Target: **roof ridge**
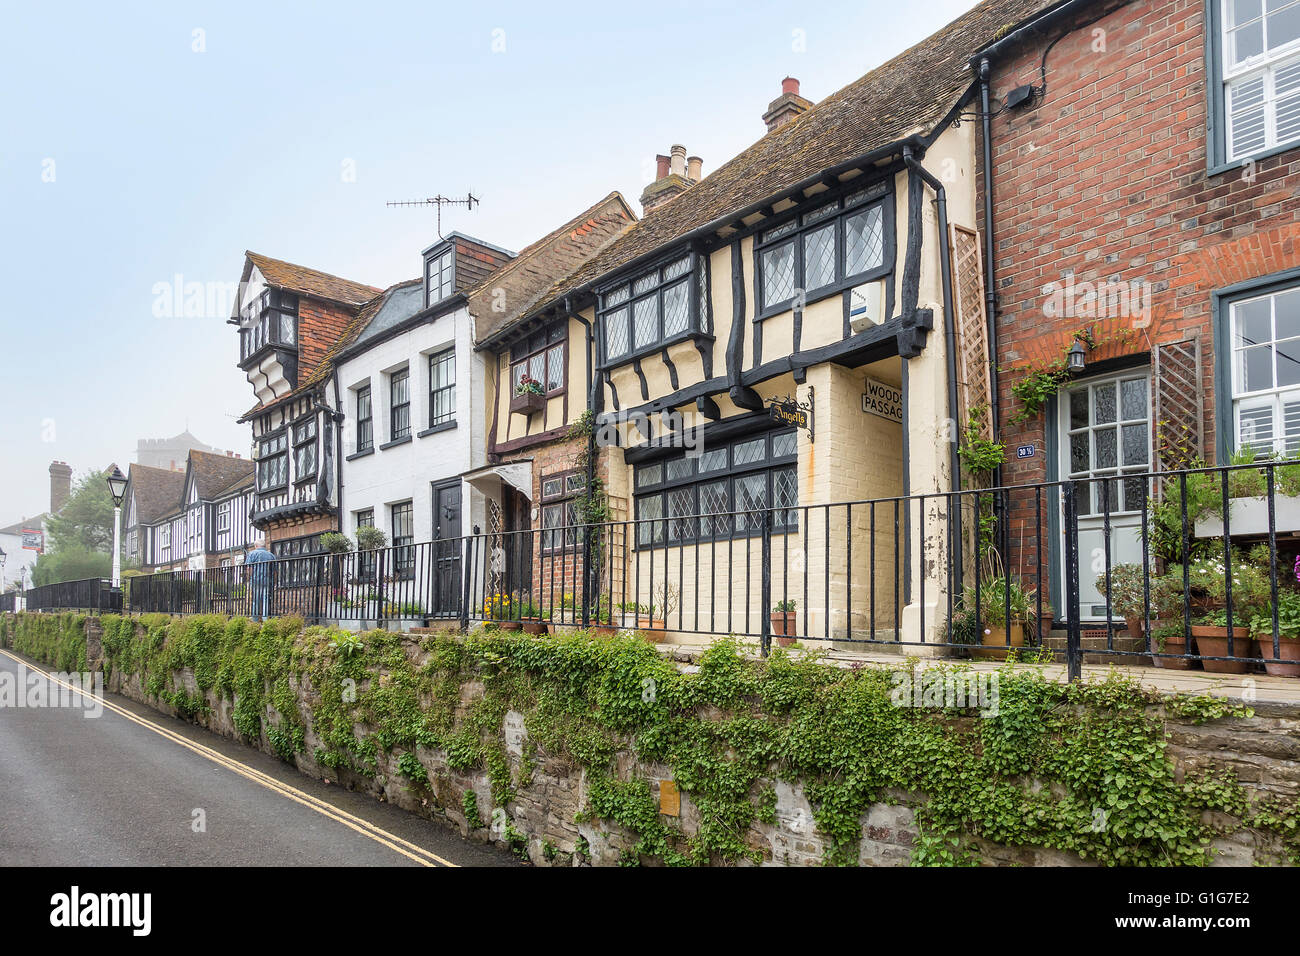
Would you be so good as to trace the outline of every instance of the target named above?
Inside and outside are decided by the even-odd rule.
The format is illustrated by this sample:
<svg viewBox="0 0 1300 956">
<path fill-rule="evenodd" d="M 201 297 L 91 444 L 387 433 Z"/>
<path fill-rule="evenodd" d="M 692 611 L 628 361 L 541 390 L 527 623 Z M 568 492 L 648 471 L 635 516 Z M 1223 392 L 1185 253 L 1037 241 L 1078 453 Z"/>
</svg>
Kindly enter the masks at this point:
<svg viewBox="0 0 1300 956">
<path fill-rule="evenodd" d="M 323 270 L 245 249 L 245 255 L 251 259 L 259 259 L 281 265 L 299 269 L 377 292 L 385 291 L 377 287 L 346 278 Z"/>
</svg>

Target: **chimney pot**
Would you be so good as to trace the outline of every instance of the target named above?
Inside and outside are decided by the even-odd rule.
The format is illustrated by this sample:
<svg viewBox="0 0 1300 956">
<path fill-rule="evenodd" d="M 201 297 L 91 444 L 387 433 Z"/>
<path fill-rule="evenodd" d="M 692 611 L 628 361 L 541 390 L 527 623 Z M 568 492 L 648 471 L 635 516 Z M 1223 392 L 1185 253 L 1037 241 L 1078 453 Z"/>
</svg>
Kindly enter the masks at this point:
<svg viewBox="0 0 1300 956">
<path fill-rule="evenodd" d="M 687 158 L 687 178 L 697 183 L 702 177 L 702 159 L 697 156 L 692 156 Z"/>
<path fill-rule="evenodd" d="M 670 157 L 659 153 L 656 157 L 656 180 L 665 178 L 669 172 Z"/>
<path fill-rule="evenodd" d="M 798 79 L 788 76 L 782 80 L 782 94 L 793 94 L 798 95 L 800 90 L 800 83 Z"/>
<path fill-rule="evenodd" d="M 800 84 L 797 78 L 787 77 L 783 79 L 781 95 L 770 103 L 767 111 L 763 114 L 762 118 L 769 132 L 775 131 L 815 105 L 800 94 Z"/>
<path fill-rule="evenodd" d="M 670 163 L 670 172 L 675 175 L 681 176 L 685 176 L 686 149 L 683 145 L 675 144 L 670 149 L 671 158 Z"/>
</svg>

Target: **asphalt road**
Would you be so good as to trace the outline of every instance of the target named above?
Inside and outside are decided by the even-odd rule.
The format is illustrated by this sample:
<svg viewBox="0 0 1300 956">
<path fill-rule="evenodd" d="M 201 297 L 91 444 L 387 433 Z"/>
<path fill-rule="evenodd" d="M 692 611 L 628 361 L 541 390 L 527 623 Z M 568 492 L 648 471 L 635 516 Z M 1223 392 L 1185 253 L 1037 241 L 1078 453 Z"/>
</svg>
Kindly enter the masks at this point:
<svg viewBox="0 0 1300 956">
<path fill-rule="evenodd" d="M 112 694 L 105 694 L 101 716 L 85 717 L 84 699 L 64 691 L 64 697 L 78 703 L 61 707 L 0 706 L 0 866 L 122 866 L 509 866 L 517 863 L 508 853 L 467 841 L 450 828 L 303 775 L 275 759 Z M 12 679 L 21 691 L 32 673 L 51 697 L 56 688 L 41 666 L 0 650 L 0 682 Z"/>
</svg>

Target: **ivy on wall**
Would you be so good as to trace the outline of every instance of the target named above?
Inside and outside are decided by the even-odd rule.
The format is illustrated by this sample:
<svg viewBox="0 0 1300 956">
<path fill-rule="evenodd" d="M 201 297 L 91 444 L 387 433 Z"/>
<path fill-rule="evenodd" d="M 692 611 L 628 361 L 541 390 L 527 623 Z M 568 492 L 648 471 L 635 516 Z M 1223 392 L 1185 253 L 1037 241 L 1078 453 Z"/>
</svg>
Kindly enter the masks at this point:
<svg viewBox="0 0 1300 956">
<path fill-rule="evenodd" d="M 307 719 L 320 743 L 316 763 L 374 778 L 386 753 L 410 787 L 429 786 L 420 749 L 442 751 L 453 770 L 487 774 L 493 811 L 529 784 L 539 752 L 586 771 L 588 802 L 579 817 L 621 824 L 638 836 L 626 864 L 653 857 L 675 866 L 760 860 L 751 824 L 775 821 L 774 779 L 801 783 L 833 864 L 856 863 L 864 812 L 898 792 L 914 794 L 918 830 L 912 862 L 923 865 L 976 864 L 982 843 L 1050 848 L 1117 865 L 1192 865 L 1208 863 L 1212 838 L 1246 826 L 1279 833 L 1294 863 L 1300 861 L 1300 813 L 1295 802 L 1272 799 L 1252 805 L 1240 784 L 1228 772 L 1178 774 L 1165 748 L 1165 716 L 1198 722 L 1249 716 L 1249 710 L 1218 697 L 1155 697 L 1118 675 L 1100 683 L 1061 685 L 1010 665 L 1000 673 L 998 715 L 983 718 L 968 710 L 894 706 L 892 672 L 876 668 L 841 669 L 775 649 L 768 661 L 753 660 L 734 640 L 717 641 L 702 656 L 696 673 L 682 673 L 639 637 L 549 636 L 494 631 L 423 637 L 415 654 L 411 638 L 378 630 L 358 637 L 282 619 L 259 624 L 210 616 L 180 619 L 103 617 L 105 667 L 138 678 L 146 692 L 198 717 L 219 699 L 233 700 L 236 728 L 252 742 L 265 737 L 285 761 L 303 752 Z M 85 664 L 84 618 L 74 615 L 0 615 L 0 642 L 63 669 Z M 628 748 L 642 761 L 664 764 L 698 810 L 699 827 L 688 834 L 660 813 L 650 780 L 617 776 L 614 755 Z M 506 754 L 503 721 L 508 709 L 524 714 L 528 747 L 514 771 Z M 485 817 L 472 790 L 461 808 L 481 826 Z M 188 696 L 173 674 L 191 668 L 199 692 Z M 482 691 L 461 704 L 467 684 Z M 512 831 L 512 842 L 525 846 L 527 835 Z"/>
</svg>

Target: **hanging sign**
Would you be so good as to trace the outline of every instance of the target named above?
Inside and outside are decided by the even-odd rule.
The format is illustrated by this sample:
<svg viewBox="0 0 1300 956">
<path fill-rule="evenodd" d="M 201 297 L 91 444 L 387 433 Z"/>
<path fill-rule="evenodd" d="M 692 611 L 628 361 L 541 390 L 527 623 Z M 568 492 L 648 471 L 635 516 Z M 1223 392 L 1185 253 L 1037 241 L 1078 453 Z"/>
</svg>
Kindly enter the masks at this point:
<svg viewBox="0 0 1300 956">
<path fill-rule="evenodd" d="M 814 442 L 813 407 L 814 390 L 811 384 L 808 388 L 808 400 L 800 403 L 796 397 L 787 396 L 783 399 L 770 399 L 769 410 L 770 418 L 775 422 L 809 431 L 809 442 Z"/>
<path fill-rule="evenodd" d="M 22 548 L 28 550 L 33 550 L 43 554 L 43 532 L 39 530 L 23 529 L 21 533 Z"/>
<path fill-rule="evenodd" d="M 901 389 L 872 379 L 868 377 L 865 381 L 865 390 L 862 396 L 862 409 L 864 413 L 872 414 L 901 424 L 903 420 L 903 405 Z"/>
</svg>

